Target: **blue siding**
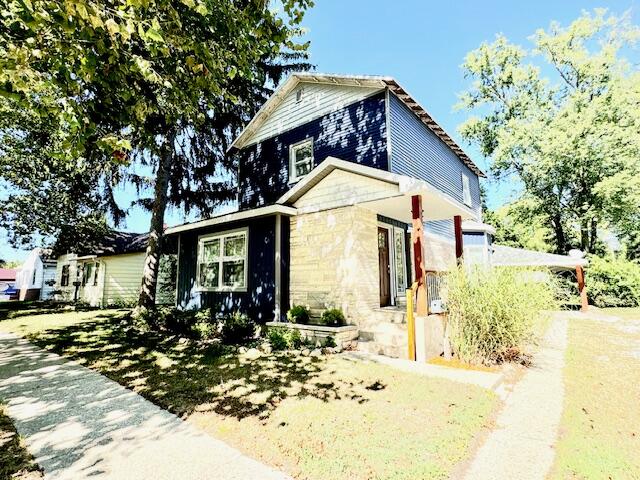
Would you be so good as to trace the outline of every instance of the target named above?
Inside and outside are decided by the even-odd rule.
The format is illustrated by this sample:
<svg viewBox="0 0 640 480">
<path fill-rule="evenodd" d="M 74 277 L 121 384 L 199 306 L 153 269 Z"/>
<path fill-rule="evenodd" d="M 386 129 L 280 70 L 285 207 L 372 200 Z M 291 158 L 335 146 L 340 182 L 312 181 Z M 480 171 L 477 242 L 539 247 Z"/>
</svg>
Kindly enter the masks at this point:
<svg viewBox="0 0 640 480">
<path fill-rule="evenodd" d="M 435 187 L 462 203 L 463 199 L 461 173 L 469 175 L 472 201 L 472 208 L 477 209 L 480 205 L 480 197 L 479 180 L 476 174 L 469 169 L 445 143 L 441 140 L 401 101 L 394 94 L 389 93 L 390 118 L 391 168 L 393 172 L 406 175 L 425 180 Z"/>
<path fill-rule="evenodd" d="M 289 189 L 289 146 L 308 138 L 314 138 L 314 162 L 316 166 L 328 156 L 334 156 L 341 159 L 381 169 L 388 170 L 386 123 L 385 106 L 385 96 L 382 92 L 365 99 L 242 150 L 239 153 L 240 209 L 246 209 L 272 204 Z"/>
<path fill-rule="evenodd" d="M 191 231 L 180 234 L 179 266 L 177 292 L 178 296 L 178 305 L 182 308 L 199 308 L 210 307 L 221 314 L 238 310 L 249 315 L 258 322 L 272 321 L 275 307 L 275 216 L 258 219 Z M 199 235 L 235 229 L 248 226 L 248 287 L 246 292 L 195 292 L 197 265 L 197 244 Z M 286 235 L 287 242 L 283 244 L 283 279 L 286 286 L 283 292 L 283 301 L 285 312 L 288 304 L 288 236 L 289 222 L 287 218 L 283 218 L 283 231 Z"/>
<path fill-rule="evenodd" d="M 440 220 L 436 221 L 429 221 L 425 222 L 425 232 L 428 233 L 438 235 L 447 239 L 448 240 L 454 241 L 455 237 L 454 232 L 453 220 Z"/>
</svg>

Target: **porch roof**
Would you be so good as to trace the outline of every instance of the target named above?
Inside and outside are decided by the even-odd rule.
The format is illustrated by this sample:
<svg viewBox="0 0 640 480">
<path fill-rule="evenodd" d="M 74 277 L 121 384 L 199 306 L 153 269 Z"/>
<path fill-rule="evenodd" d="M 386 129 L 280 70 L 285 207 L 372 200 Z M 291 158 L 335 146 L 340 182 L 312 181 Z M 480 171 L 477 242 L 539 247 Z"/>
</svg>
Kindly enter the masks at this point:
<svg viewBox="0 0 640 480">
<path fill-rule="evenodd" d="M 282 205 L 286 204 L 296 206 L 298 213 L 303 213 L 359 204 L 384 216 L 408 223 L 412 221 L 410 196 L 423 195 L 424 220 L 437 220 L 450 219 L 459 214 L 463 219 L 476 219 L 478 213 L 423 180 L 370 167 L 332 157 L 328 157 L 293 187 L 278 199 L 277 203 Z M 364 192 L 357 192 L 357 187 L 348 184 L 327 203 L 304 207 L 296 204 L 309 192 L 335 171 L 347 172 L 354 178 L 362 178 L 372 180 Z M 340 185 L 331 183 L 328 188 L 340 189 Z"/>
<path fill-rule="evenodd" d="M 249 210 L 237 211 L 223 214 L 206 219 L 190 223 L 186 223 L 165 229 L 165 234 L 174 234 L 186 231 L 191 230 L 243 220 L 279 214 L 288 216 L 292 216 L 296 214 L 296 209 L 281 205 L 270 205 Z"/>
<path fill-rule="evenodd" d="M 576 266 L 580 266 L 584 267 L 588 265 L 588 260 L 584 258 L 536 251 L 494 244 L 493 246 L 492 263 L 495 266 L 536 267 L 547 267 L 553 270 L 575 270 Z"/>
</svg>

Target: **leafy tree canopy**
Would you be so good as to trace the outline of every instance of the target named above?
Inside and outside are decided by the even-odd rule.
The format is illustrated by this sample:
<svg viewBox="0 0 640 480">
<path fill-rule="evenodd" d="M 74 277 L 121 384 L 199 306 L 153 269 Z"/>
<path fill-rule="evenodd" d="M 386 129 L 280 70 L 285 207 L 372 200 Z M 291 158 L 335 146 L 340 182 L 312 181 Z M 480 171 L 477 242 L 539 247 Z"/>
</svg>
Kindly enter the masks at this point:
<svg viewBox="0 0 640 480">
<path fill-rule="evenodd" d="M 529 50 L 511 43 L 500 34 L 492 44 L 485 43 L 466 57 L 463 67 L 466 77 L 472 80 L 471 86 L 462 94 L 459 106 L 476 112 L 460 129 L 464 139 L 479 146 L 481 152 L 492 160 L 492 173 L 499 178 L 516 174 L 523 183 L 527 210 L 552 230 L 555 250 L 562 253 L 575 246 L 591 253 L 598 248 L 598 230 L 608 224 L 622 237 L 640 228 L 640 74 L 637 59 L 631 62 L 622 55 L 631 53 L 640 36 L 640 28 L 630 23 L 628 18 L 611 16 L 604 10 L 596 10 L 593 14 L 586 13 L 565 28 L 555 22 L 546 30 L 538 30 L 532 38 L 534 46 Z M 577 245 L 572 242 L 573 231 L 577 231 Z"/>
<path fill-rule="evenodd" d="M 306 69 L 306 43 L 296 42 L 305 9 L 312 5 L 312 0 L 142 0 L 8 0 L 0 11 L 0 94 L 8 111 L 15 111 L 2 134 L 19 140 L 17 144 L 0 144 L 5 169 L 17 172 L 25 151 L 19 141 L 32 127 L 19 119 L 20 113 L 44 126 L 53 143 L 43 142 L 36 169 L 43 173 L 29 185 L 50 185 L 50 191 L 75 191 L 84 181 L 89 194 L 77 196 L 76 218 L 85 218 L 89 212 L 108 212 L 117 223 L 126 213 L 114 200 L 113 189 L 127 181 L 139 188 L 139 204 L 153 212 L 141 302 L 148 305 L 153 302 L 165 209 L 173 205 L 206 213 L 234 196 L 233 178 L 229 171 L 234 162 L 225 153 L 230 140 L 259 107 L 283 74 L 292 69 Z M 36 189 L 19 184 L 15 186 L 29 199 Z M 45 217 L 36 225 L 53 223 Z M 11 183 L 19 176 L 10 174 Z M 62 179 L 62 187 L 54 185 Z"/>
</svg>

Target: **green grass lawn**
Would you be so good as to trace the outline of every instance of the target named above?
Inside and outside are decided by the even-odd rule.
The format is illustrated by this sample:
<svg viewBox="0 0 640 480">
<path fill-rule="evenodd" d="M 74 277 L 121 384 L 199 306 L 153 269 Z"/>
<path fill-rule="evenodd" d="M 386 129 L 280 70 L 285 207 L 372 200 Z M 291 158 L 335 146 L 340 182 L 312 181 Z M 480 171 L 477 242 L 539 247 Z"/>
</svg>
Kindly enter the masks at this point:
<svg viewBox="0 0 640 480">
<path fill-rule="evenodd" d="M 42 474 L 37 464 L 34 463 L 33 458 L 25 448 L 10 419 L 5 413 L 5 407 L 0 403 L 0 480 L 34 480 L 42 478 Z"/>
<path fill-rule="evenodd" d="M 556 479 L 640 479 L 640 309 L 607 309 L 602 312 L 620 317 L 620 321 L 612 322 L 581 319 L 569 321 L 569 345 L 566 358 L 565 377 L 566 395 L 555 464 L 550 477 Z"/>
<path fill-rule="evenodd" d="M 123 311 L 44 313 L 32 316 L 18 314 L 0 322 L 0 330 L 18 332 L 40 346 L 75 359 L 136 391 L 158 405 L 177 414 L 252 456 L 301 479 L 347 478 L 352 479 L 393 479 L 448 478 L 457 465 L 468 458 L 474 440 L 491 422 L 499 400 L 490 392 L 476 387 L 399 372 L 388 367 L 349 359 L 343 356 L 332 356 L 316 359 L 286 354 L 272 354 L 251 362 L 227 348 L 212 344 L 179 343 L 176 338 L 135 330 L 122 321 Z"/>
</svg>

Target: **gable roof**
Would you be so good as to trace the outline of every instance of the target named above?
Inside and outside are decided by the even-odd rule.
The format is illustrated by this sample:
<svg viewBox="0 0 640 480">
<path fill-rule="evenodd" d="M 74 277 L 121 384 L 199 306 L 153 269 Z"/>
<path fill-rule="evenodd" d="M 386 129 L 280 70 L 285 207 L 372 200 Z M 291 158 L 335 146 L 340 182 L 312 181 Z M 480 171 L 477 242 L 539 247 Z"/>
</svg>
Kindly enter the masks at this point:
<svg viewBox="0 0 640 480">
<path fill-rule="evenodd" d="M 233 142 L 229 149 L 239 149 L 246 145 L 254 133 L 280 104 L 287 95 L 300 83 L 318 83 L 355 86 L 387 88 L 394 94 L 442 141 L 458 156 L 465 165 L 480 177 L 487 177 L 463 150 L 442 128 L 426 110 L 393 78 L 385 76 L 347 75 L 325 74 L 309 72 L 298 72 L 290 75 L 285 82 L 281 83 L 271 96 Z"/>
<path fill-rule="evenodd" d="M 97 242 L 95 246 L 83 249 L 77 253 L 81 256 L 89 255 L 104 256 L 143 252 L 146 250 L 149 234 L 147 233 L 137 233 L 118 231 L 114 230 Z"/>
<path fill-rule="evenodd" d="M 385 190 L 380 198 L 369 198 L 365 200 L 349 197 L 341 206 L 351 205 L 357 203 L 362 203 L 384 215 L 402 221 L 411 222 L 411 211 L 409 203 L 395 203 L 389 204 L 389 200 L 398 199 L 416 194 L 424 195 L 426 204 L 431 205 L 424 215 L 425 220 L 439 220 L 451 218 L 455 215 L 460 215 L 464 218 L 476 218 L 476 212 L 423 180 L 343 160 L 329 156 L 276 201 L 280 205 L 294 204 L 334 171 L 339 170 L 351 173 L 393 186 L 397 190 L 392 194 Z M 306 213 L 304 208 L 297 213 Z M 337 208 L 337 204 L 332 204 L 331 208 Z"/>
</svg>

